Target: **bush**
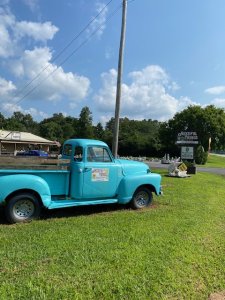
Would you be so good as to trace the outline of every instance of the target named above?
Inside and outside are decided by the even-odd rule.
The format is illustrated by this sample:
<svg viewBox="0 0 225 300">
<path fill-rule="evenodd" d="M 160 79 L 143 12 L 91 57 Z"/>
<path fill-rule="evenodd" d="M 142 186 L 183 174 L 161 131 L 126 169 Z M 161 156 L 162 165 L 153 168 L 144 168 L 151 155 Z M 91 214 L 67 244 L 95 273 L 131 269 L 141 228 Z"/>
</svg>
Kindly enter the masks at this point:
<svg viewBox="0 0 225 300">
<path fill-rule="evenodd" d="M 207 161 L 208 157 L 208 152 L 204 150 L 203 146 L 199 145 L 196 150 L 195 158 L 195 162 L 198 164 L 204 165 Z"/>
</svg>

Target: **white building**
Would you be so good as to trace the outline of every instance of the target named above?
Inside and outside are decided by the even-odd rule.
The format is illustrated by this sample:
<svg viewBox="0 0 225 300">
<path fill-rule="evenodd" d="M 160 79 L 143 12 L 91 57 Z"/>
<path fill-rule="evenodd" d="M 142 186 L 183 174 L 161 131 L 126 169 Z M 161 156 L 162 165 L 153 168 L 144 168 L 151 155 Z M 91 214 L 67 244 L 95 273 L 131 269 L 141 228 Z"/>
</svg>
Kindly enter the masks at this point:
<svg viewBox="0 0 225 300">
<path fill-rule="evenodd" d="M 55 141 L 51 141 L 30 133 L 26 132 L 10 131 L 4 130 L 0 130 L 0 155 L 12 155 L 17 151 L 25 150 L 30 149 L 40 149 L 47 152 L 50 150 L 50 146 L 53 146 L 60 147 L 60 146 L 59 142 Z"/>
</svg>

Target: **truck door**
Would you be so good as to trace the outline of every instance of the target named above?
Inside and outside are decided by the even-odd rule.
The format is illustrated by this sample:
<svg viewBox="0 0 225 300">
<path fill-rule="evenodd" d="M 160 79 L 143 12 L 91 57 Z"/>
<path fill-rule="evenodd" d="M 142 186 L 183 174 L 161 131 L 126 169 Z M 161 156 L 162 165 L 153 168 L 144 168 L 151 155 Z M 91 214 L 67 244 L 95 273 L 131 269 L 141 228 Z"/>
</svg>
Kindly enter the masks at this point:
<svg viewBox="0 0 225 300">
<path fill-rule="evenodd" d="M 121 166 L 115 163 L 109 152 L 107 148 L 103 146 L 90 146 L 86 148 L 86 157 L 84 165 L 83 176 L 83 199 L 104 199 L 111 198 L 115 197 L 117 193 L 118 183 L 121 171 Z"/>
</svg>

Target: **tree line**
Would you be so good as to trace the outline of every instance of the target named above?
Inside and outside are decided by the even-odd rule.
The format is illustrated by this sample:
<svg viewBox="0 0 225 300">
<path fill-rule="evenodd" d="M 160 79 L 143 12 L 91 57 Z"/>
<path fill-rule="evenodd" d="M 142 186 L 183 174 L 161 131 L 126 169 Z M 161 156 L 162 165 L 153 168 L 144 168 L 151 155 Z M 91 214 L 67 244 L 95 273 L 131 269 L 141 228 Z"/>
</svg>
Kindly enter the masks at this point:
<svg viewBox="0 0 225 300">
<path fill-rule="evenodd" d="M 180 156 L 180 149 L 176 144 L 178 134 L 182 131 L 195 131 L 198 136 L 200 145 L 207 151 L 209 147 L 213 150 L 218 150 L 225 149 L 225 113 L 223 109 L 211 105 L 204 108 L 197 106 L 190 106 L 179 113 L 175 114 L 173 118 L 165 122 L 160 122 L 156 120 L 131 120 L 127 118 L 120 118 L 119 148 L 119 155 L 134 156 L 156 156 L 160 157 L 167 153 L 176 156 Z M 0 127 L 5 130 L 29 132 L 53 141 L 58 141 L 62 144 L 66 139 L 73 138 L 82 138 L 99 139 L 104 141 L 112 148 L 114 124 L 114 118 L 111 118 L 104 126 L 100 123 L 93 125 L 92 113 L 88 107 L 83 107 L 78 117 L 65 116 L 61 113 L 56 113 L 51 117 L 45 119 L 39 122 L 35 121 L 30 114 L 24 114 L 20 112 L 16 112 L 10 117 L 6 118 L 0 112 Z"/>
</svg>

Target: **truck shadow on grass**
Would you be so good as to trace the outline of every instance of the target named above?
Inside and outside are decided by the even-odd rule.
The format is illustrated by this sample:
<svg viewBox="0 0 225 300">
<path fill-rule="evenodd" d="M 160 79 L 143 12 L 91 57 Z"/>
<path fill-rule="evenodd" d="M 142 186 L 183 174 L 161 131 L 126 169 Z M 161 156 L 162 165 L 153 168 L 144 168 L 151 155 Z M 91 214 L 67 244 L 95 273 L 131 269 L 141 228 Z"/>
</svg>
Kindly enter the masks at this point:
<svg viewBox="0 0 225 300">
<path fill-rule="evenodd" d="M 81 216 L 85 216 L 97 214 L 106 213 L 111 213 L 117 211 L 124 210 L 128 210 L 129 206 L 114 204 L 110 204 L 106 205 L 101 205 L 85 206 L 66 208 L 56 209 L 52 210 L 48 210 L 46 209 L 42 211 L 41 220 L 46 219 L 63 218 Z"/>
<path fill-rule="evenodd" d="M 54 209 L 55 210 L 42 209 L 41 215 L 39 219 L 40 220 L 47 220 L 65 218 L 70 218 L 82 216 L 89 216 L 97 214 L 110 214 L 115 212 L 124 211 L 136 211 L 131 208 L 129 204 L 125 205 L 115 204 L 106 204 L 108 205 L 103 205 L 83 206 L 66 208 Z M 6 219 L 3 208 L 4 207 L 0 207 L 0 225 L 6 225 L 6 224 L 10 225 Z M 145 212 L 144 211 L 158 208 L 158 204 L 153 202 L 150 206 L 140 210 L 137 211 L 141 212 Z"/>
<path fill-rule="evenodd" d="M 0 207 L 0 225 L 3 225 L 8 224 L 8 223 L 5 217 L 3 207 Z"/>
<path fill-rule="evenodd" d="M 105 213 L 110 213 L 118 211 L 127 210 L 129 210 L 130 207 L 128 205 L 110 204 L 106 204 L 108 205 L 103 205 L 83 206 L 77 207 L 63 208 L 51 210 L 43 209 L 40 218 L 40 220 L 56 219 L 61 218 L 67 218 L 72 217 L 98 214 Z M 0 207 L 0 225 L 4 225 L 9 224 L 6 219 L 4 212 L 3 207 Z"/>
</svg>

